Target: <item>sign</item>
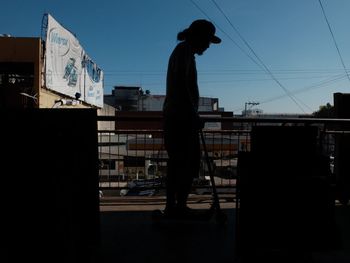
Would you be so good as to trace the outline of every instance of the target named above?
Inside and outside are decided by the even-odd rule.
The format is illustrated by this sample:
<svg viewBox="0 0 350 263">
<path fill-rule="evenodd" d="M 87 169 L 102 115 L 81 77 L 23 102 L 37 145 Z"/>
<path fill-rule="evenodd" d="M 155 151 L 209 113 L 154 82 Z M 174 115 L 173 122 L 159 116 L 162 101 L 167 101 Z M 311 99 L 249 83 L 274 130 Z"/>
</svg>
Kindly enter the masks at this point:
<svg viewBox="0 0 350 263">
<path fill-rule="evenodd" d="M 76 93 L 80 93 L 80 99 L 89 104 L 94 105 L 99 107 L 103 107 L 103 72 L 88 56 L 80 44 L 78 39 L 68 30 L 58 23 L 52 16 L 48 14 L 47 19 L 46 44 L 45 63 L 45 84 L 47 88 L 68 96 L 75 98 Z"/>
</svg>

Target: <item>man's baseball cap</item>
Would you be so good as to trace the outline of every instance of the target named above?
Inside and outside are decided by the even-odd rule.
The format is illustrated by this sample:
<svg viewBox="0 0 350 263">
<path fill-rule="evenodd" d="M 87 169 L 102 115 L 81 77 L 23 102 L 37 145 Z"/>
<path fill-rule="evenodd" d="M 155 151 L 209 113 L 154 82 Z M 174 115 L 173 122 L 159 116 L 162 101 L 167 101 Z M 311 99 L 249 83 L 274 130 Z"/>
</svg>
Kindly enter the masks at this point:
<svg viewBox="0 0 350 263">
<path fill-rule="evenodd" d="M 210 42 L 215 44 L 219 44 L 221 41 L 221 39 L 215 35 L 216 28 L 215 27 L 213 23 L 204 19 L 200 19 L 192 22 L 188 29 L 190 33 L 194 35 L 201 36 L 209 37 Z"/>
</svg>

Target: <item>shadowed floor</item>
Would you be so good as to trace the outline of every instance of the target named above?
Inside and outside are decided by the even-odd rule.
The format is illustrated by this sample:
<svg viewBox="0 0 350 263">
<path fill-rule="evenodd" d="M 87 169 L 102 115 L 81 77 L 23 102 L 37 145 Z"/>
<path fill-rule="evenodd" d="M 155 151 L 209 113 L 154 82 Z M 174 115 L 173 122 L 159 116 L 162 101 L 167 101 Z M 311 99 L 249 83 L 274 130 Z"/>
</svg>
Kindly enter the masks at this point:
<svg viewBox="0 0 350 263">
<path fill-rule="evenodd" d="M 227 224 L 223 225 L 217 223 L 214 218 L 208 221 L 184 222 L 177 224 L 173 222 L 156 223 L 152 221 L 151 212 L 163 205 L 136 205 L 132 211 L 125 211 L 125 207 L 116 205 L 106 208 L 101 208 L 101 232 L 100 255 L 102 262 L 198 262 L 245 262 L 237 256 L 236 243 L 236 211 L 231 205 L 223 205 L 223 210 L 228 217 Z M 350 262 L 350 206 L 335 206 L 337 229 L 341 243 L 340 248 L 324 251 L 320 251 L 305 255 L 291 252 L 263 251 L 256 255 L 258 259 L 276 262 L 337 262 L 341 263 Z"/>
<path fill-rule="evenodd" d="M 224 210 L 228 217 L 228 224 L 224 225 L 217 224 L 214 219 L 209 221 L 191 222 L 181 222 L 179 223 L 169 222 L 153 223 L 151 216 L 151 211 L 107 212 L 101 212 L 101 219 L 102 226 L 101 233 L 101 255 L 105 262 L 209 262 L 234 262 L 235 252 L 234 209 Z"/>
</svg>

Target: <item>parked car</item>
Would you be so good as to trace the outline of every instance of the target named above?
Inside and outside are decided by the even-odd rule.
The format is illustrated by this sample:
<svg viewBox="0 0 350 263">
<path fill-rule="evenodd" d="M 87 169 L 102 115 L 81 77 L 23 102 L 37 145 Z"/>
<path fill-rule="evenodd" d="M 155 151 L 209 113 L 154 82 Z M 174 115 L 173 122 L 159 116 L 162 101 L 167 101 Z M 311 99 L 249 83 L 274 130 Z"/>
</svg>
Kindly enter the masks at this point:
<svg viewBox="0 0 350 263">
<path fill-rule="evenodd" d="M 159 177 L 149 179 L 133 180 L 127 183 L 127 187 L 121 190 L 120 193 L 121 196 L 152 196 L 158 193 L 163 186 L 164 188 L 164 182 L 163 178 Z"/>
</svg>

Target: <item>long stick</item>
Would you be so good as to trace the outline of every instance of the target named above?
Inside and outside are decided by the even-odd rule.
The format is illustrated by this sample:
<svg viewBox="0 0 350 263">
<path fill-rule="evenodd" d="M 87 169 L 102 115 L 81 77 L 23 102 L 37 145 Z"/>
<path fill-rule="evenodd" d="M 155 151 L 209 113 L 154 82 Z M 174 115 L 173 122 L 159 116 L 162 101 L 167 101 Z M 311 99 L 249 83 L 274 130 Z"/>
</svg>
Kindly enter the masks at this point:
<svg viewBox="0 0 350 263">
<path fill-rule="evenodd" d="M 220 209 L 220 204 L 218 196 L 214 178 L 213 171 L 210 161 L 208 153 L 206 146 L 205 140 L 202 129 L 200 129 L 200 134 L 202 142 L 203 149 L 204 151 L 208 169 L 209 174 L 212 187 L 213 201 L 213 208 L 219 211 Z"/>
</svg>

